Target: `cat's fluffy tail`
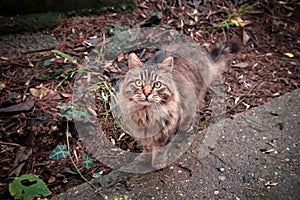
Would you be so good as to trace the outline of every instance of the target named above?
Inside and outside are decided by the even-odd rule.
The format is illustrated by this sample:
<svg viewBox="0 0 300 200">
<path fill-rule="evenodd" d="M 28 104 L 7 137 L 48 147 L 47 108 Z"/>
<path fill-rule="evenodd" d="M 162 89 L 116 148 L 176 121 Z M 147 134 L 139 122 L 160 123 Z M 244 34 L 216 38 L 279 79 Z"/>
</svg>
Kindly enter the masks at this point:
<svg viewBox="0 0 300 200">
<path fill-rule="evenodd" d="M 234 41 L 228 41 L 224 43 L 219 43 L 217 44 L 211 49 L 210 54 L 211 58 L 213 59 L 217 66 L 219 72 L 223 72 L 228 62 L 233 56 L 235 54 L 240 50 L 240 45 L 238 42 Z"/>
</svg>

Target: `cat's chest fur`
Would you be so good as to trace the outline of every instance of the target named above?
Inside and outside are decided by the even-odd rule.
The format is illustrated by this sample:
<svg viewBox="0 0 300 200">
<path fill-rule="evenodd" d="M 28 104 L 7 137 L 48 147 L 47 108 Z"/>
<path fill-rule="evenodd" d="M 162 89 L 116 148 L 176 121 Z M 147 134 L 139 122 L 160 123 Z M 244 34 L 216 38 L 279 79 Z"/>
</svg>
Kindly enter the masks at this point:
<svg viewBox="0 0 300 200">
<path fill-rule="evenodd" d="M 179 125 L 181 109 L 179 104 L 175 102 L 169 102 L 168 105 L 151 104 L 149 105 L 138 105 L 132 106 L 128 113 L 130 115 L 122 120 L 128 125 L 130 125 L 131 133 L 137 137 L 143 137 L 147 136 L 147 134 L 143 130 L 147 129 L 148 136 L 154 135 L 158 133 L 171 134 L 168 132 L 174 132 L 174 128 L 175 128 Z"/>
</svg>

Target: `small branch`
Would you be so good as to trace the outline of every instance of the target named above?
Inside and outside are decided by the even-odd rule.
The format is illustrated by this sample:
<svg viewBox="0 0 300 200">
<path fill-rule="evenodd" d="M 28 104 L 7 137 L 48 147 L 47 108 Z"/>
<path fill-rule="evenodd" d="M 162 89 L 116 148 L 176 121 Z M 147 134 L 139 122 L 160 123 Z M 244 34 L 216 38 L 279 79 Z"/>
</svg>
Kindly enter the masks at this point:
<svg viewBox="0 0 300 200">
<path fill-rule="evenodd" d="M 242 97 L 244 98 L 242 98 L 232 107 L 228 110 L 227 109 L 227 113 L 231 111 L 235 108 L 246 99 L 249 94 L 254 90 L 254 88 L 258 86 L 258 85 L 258 84 L 255 84 L 255 85 L 251 87 L 249 91 Z M 259 84 L 259 87 L 260 86 L 265 83 L 263 82 Z"/>
<path fill-rule="evenodd" d="M 103 193 L 102 195 L 100 188 L 98 188 L 86 178 L 83 175 L 80 171 L 74 160 L 71 155 L 70 145 L 69 138 L 69 126 L 67 121 L 66 137 L 67 143 L 67 148 L 70 154 L 70 156 L 69 156 L 71 161 L 77 172 L 83 180 L 91 186 L 99 195 L 103 197 Z"/>
<path fill-rule="evenodd" d="M 31 51 L 21 52 L 21 54 L 26 54 L 37 53 L 50 51 L 55 49 L 55 46 L 52 47 L 43 49 L 35 50 Z"/>
<path fill-rule="evenodd" d="M 0 144 L 3 145 L 7 145 L 20 147 L 22 146 L 16 143 L 14 143 L 4 142 L 0 141 Z"/>
</svg>

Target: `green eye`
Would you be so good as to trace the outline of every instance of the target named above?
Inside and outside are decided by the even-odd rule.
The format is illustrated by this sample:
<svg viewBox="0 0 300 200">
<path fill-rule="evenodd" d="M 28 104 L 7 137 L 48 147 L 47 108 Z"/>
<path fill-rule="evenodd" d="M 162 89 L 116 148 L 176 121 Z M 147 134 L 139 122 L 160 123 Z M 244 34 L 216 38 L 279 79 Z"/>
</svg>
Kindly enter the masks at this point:
<svg viewBox="0 0 300 200">
<path fill-rule="evenodd" d="M 135 81 L 135 85 L 138 87 L 141 87 L 142 85 L 142 81 L 138 79 L 138 80 Z"/>
<path fill-rule="evenodd" d="M 162 83 L 158 81 L 154 83 L 154 87 L 156 88 L 160 88 L 162 84 L 160 84 Z"/>
</svg>

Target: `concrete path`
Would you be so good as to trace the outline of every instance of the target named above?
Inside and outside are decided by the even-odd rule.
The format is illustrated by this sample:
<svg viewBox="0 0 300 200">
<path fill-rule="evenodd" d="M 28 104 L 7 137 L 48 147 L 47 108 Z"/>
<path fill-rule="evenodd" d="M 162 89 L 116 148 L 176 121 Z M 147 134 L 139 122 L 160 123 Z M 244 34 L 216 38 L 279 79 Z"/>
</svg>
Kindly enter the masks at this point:
<svg viewBox="0 0 300 200">
<path fill-rule="evenodd" d="M 224 128 L 218 141 L 205 158 L 198 158 L 197 145 L 200 141 L 196 140 L 186 153 L 173 164 L 162 170 L 142 175 L 113 171 L 99 180 L 104 195 L 109 199 L 127 196 L 131 199 L 242 199 L 294 199 L 300 199 L 300 146 L 300 89 L 272 100 L 259 107 L 253 108 L 244 113 L 236 115 L 231 119 L 226 119 Z M 78 200 L 89 199 L 102 199 L 87 185 L 83 184 L 53 198 L 58 199 Z M 218 127 L 219 123 L 212 125 Z"/>
</svg>

